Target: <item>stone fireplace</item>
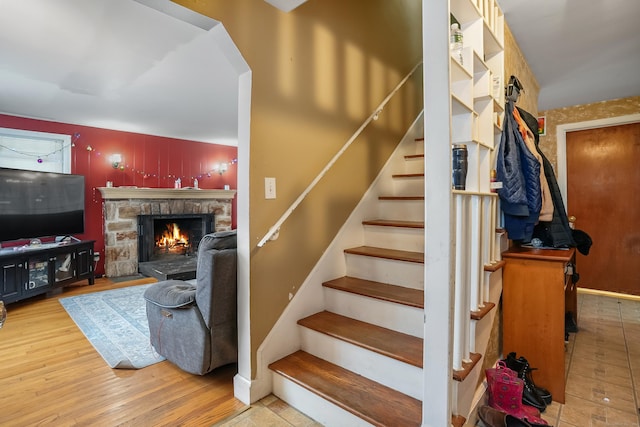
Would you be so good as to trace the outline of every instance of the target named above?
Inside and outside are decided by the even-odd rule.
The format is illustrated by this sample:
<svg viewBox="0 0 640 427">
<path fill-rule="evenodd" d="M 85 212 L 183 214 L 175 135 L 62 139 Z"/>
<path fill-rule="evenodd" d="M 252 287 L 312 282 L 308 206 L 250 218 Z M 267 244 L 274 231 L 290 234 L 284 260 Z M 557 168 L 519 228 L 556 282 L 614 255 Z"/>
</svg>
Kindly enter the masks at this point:
<svg viewBox="0 0 640 427">
<path fill-rule="evenodd" d="M 139 274 L 139 233 L 138 216 L 145 216 L 193 218 L 194 216 L 213 215 L 212 231 L 223 231 L 230 230 L 232 225 L 232 201 L 235 196 L 235 190 L 174 189 L 137 188 L 121 187 L 104 187 L 99 189 L 104 200 L 103 207 L 105 247 L 105 276 L 110 277 L 118 277 Z"/>
<path fill-rule="evenodd" d="M 179 214 L 159 215 L 138 215 L 138 269 L 140 273 L 163 280 L 171 279 L 188 280 L 196 277 L 197 253 L 199 243 L 203 236 L 213 231 L 215 216 L 211 214 Z"/>
<path fill-rule="evenodd" d="M 204 235 L 213 232 L 214 214 L 164 214 L 138 215 L 138 256 L 139 262 L 157 261 L 165 259 L 172 259 L 177 257 L 190 256 L 197 254 L 198 245 L 200 240 Z"/>
</svg>

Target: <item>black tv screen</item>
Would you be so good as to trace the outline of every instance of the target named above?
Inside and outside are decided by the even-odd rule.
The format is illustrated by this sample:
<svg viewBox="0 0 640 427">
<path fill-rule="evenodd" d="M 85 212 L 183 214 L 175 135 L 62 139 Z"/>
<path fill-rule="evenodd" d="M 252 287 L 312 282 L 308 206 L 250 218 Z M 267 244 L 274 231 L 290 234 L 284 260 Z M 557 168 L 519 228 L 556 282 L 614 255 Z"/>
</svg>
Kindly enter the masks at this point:
<svg viewBox="0 0 640 427">
<path fill-rule="evenodd" d="M 0 241 L 5 241 L 53 236 L 63 236 L 84 233 L 84 176 L 76 175 L 0 168 Z"/>
</svg>

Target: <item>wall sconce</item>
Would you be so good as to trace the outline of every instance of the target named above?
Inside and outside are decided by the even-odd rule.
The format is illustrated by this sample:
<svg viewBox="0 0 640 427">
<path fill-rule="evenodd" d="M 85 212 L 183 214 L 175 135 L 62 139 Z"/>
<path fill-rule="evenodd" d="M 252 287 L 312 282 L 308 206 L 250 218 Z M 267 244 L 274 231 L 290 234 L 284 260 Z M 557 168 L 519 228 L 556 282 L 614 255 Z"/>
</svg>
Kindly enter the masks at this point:
<svg viewBox="0 0 640 427">
<path fill-rule="evenodd" d="M 227 171 L 228 169 L 228 164 L 226 163 L 222 163 L 214 165 L 214 170 L 218 172 L 221 175 Z"/>
<path fill-rule="evenodd" d="M 113 153 L 115 154 L 110 155 L 109 159 L 111 163 L 113 168 L 116 169 L 120 168 L 120 164 L 122 161 L 122 155 L 118 153 Z"/>
</svg>

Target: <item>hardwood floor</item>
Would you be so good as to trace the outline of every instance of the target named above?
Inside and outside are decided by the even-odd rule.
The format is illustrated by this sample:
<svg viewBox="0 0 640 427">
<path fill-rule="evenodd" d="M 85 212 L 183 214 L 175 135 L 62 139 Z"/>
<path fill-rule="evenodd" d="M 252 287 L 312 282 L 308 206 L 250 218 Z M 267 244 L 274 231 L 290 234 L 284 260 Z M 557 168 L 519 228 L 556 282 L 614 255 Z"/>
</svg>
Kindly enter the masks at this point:
<svg viewBox="0 0 640 427">
<path fill-rule="evenodd" d="M 54 295 L 37 297 L 7 306 L 8 314 L 7 320 L 0 332 L 0 425 L 5 426 L 33 426 L 37 425 L 80 426 L 209 426 L 228 417 L 246 406 L 234 397 L 232 379 L 236 372 L 236 365 L 228 365 L 202 377 L 186 373 L 166 361 L 138 370 L 121 370 L 109 368 L 58 302 L 58 298 L 156 281 L 152 278 L 133 282 L 114 283 L 102 277 L 91 287 L 83 283 L 65 289 Z"/>
</svg>

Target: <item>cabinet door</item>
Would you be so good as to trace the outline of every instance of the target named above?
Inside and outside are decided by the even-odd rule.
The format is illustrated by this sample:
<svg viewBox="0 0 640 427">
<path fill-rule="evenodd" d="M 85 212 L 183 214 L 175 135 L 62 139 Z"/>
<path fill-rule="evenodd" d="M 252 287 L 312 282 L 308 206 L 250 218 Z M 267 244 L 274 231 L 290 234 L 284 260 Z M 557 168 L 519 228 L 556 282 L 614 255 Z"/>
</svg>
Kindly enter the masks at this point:
<svg viewBox="0 0 640 427">
<path fill-rule="evenodd" d="M 7 303 L 17 301 L 20 297 L 23 286 L 25 282 L 25 260 L 10 260 L 2 263 L 2 273 L 0 277 L 0 299 Z"/>
<path fill-rule="evenodd" d="M 32 296 L 46 292 L 51 289 L 53 265 L 55 258 L 51 258 L 47 255 L 41 255 L 32 257 L 28 258 L 27 273 L 27 281 L 23 292 L 23 296 Z"/>
<path fill-rule="evenodd" d="M 75 277 L 75 252 L 59 253 L 53 258 L 54 266 L 54 278 L 56 284 L 69 280 L 73 280 Z"/>
<path fill-rule="evenodd" d="M 77 279 L 88 279 L 92 280 L 93 276 L 93 249 L 89 247 L 89 248 L 78 249 L 76 253 L 76 259 Z"/>
</svg>

